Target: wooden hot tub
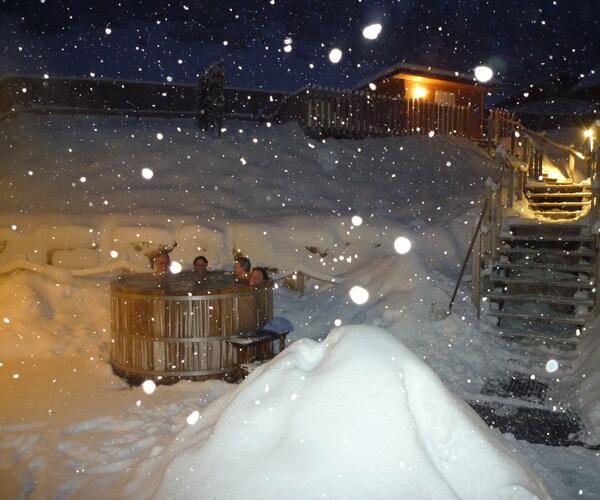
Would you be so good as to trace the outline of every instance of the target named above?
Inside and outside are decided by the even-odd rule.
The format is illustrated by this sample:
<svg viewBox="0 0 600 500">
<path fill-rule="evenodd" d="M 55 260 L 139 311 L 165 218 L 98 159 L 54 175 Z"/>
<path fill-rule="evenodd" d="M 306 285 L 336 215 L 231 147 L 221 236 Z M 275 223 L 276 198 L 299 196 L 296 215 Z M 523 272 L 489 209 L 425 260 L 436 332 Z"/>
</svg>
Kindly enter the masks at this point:
<svg viewBox="0 0 600 500">
<path fill-rule="evenodd" d="M 151 274 L 137 274 L 120 277 L 111 284 L 111 347 L 110 362 L 116 374 L 135 382 L 149 379 L 169 381 L 170 379 L 187 378 L 198 380 L 213 378 L 224 378 L 235 369 L 238 351 L 227 341 L 242 335 L 255 332 L 272 319 L 273 309 L 272 282 L 256 286 L 236 282 L 230 272 L 211 272 L 201 276 L 192 272 L 176 274 L 169 273 L 158 277 Z"/>
</svg>

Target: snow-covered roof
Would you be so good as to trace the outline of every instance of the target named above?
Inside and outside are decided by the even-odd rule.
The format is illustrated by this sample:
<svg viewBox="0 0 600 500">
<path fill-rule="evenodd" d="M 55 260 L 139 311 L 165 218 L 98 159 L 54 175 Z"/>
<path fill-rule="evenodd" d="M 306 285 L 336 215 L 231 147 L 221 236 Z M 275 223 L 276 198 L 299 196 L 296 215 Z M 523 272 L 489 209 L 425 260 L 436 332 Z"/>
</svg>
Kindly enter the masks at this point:
<svg viewBox="0 0 600 500">
<path fill-rule="evenodd" d="M 486 87 L 498 86 L 499 82 L 493 78 L 490 82 L 484 84 L 476 81 L 474 75 L 468 73 L 448 70 L 427 66 L 404 62 L 402 62 L 386 68 L 356 84 L 354 88 L 359 89 L 366 86 L 370 83 L 383 78 L 399 73 L 406 73 L 411 74 L 444 80 Z"/>
</svg>

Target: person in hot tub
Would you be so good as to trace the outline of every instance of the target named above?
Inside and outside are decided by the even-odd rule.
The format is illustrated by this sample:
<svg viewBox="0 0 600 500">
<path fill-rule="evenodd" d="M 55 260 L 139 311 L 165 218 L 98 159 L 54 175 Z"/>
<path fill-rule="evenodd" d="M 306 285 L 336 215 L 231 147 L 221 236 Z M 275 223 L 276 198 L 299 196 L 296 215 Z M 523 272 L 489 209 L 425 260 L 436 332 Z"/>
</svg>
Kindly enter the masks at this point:
<svg viewBox="0 0 600 500">
<path fill-rule="evenodd" d="M 206 274 L 208 266 L 208 261 L 206 257 L 202 255 L 200 255 L 195 258 L 193 262 L 194 271 L 199 274 Z"/>
<path fill-rule="evenodd" d="M 247 283 L 249 280 L 249 275 L 251 268 L 251 263 L 249 259 L 245 257 L 240 257 L 235 259 L 233 271 L 234 276 L 236 280 L 242 282 Z"/>
<path fill-rule="evenodd" d="M 266 283 L 269 279 L 268 273 L 265 268 L 261 267 L 255 267 L 252 271 L 249 276 L 249 281 L 251 285 L 260 285 Z"/>
<path fill-rule="evenodd" d="M 166 274 L 169 272 L 170 268 L 171 261 L 169 253 L 163 251 L 156 254 L 153 260 L 154 275 L 157 276 Z"/>
</svg>

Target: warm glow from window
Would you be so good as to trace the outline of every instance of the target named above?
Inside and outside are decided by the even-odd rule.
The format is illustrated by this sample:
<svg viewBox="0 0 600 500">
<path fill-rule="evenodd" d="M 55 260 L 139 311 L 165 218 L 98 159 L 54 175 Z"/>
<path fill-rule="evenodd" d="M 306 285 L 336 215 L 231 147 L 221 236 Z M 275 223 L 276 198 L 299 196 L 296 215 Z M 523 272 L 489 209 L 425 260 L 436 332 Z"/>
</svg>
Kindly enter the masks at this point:
<svg viewBox="0 0 600 500">
<path fill-rule="evenodd" d="M 415 86 L 414 88 L 413 86 L 413 97 L 417 99 L 420 99 L 426 97 L 428 91 L 424 88 L 419 86 Z"/>
</svg>

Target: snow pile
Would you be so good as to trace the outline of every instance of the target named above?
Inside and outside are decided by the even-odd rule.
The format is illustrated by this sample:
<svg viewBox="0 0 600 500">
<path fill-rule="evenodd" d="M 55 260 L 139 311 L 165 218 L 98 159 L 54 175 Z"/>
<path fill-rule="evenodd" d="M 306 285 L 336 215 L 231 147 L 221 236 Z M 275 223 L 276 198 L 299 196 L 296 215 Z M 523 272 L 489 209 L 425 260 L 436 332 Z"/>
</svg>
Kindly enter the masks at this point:
<svg viewBox="0 0 600 500">
<path fill-rule="evenodd" d="M 398 498 L 413 498 L 514 499 L 549 498 L 540 480 L 502 445 L 497 437 L 464 403 L 447 391 L 435 374 L 403 345 L 384 330 L 365 326 L 349 326 L 336 329 L 321 343 L 308 340 L 298 341 L 271 362 L 257 370 L 235 391 L 226 395 L 221 403 L 222 412 L 212 429 L 203 432 L 186 429 L 179 437 L 180 444 L 161 481 L 156 494 L 160 498 Z"/>
<path fill-rule="evenodd" d="M 300 264 L 337 275 L 362 266 L 366 261 L 382 256 L 392 228 L 422 230 L 434 222 L 444 226 L 479 202 L 480 184 L 496 168 L 491 160 L 466 139 L 440 136 L 316 141 L 307 138 L 296 124 L 272 125 L 229 121 L 222 136 L 204 135 L 191 120 L 160 120 L 113 117 L 48 117 L 22 115 L 2 125 L 0 135 L 10 147 L 4 160 L 0 186 L 9 192 L 0 214 L 0 266 L 19 259 L 71 269 L 89 269 L 122 259 L 134 265 L 149 267 L 149 256 L 159 248 L 174 248 L 172 258 L 189 265 L 196 255 L 206 255 L 211 266 L 229 265 L 233 253 L 240 251 L 258 264 L 294 272 Z M 153 178 L 143 178 L 141 169 L 152 167 Z M 360 228 L 352 224 L 353 215 L 362 217 Z M 160 142 L 155 138 L 158 132 L 165 136 Z"/>
<path fill-rule="evenodd" d="M 0 350 L 3 360 L 48 357 L 70 353 L 87 353 L 94 356 L 107 351 L 107 346 L 110 322 L 109 300 L 105 283 L 100 283 L 93 280 L 73 280 L 63 271 L 42 272 L 48 267 L 41 267 L 37 271 L 19 270 L 0 275 Z"/>
<path fill-rule="evenodd" d="M 582 341 L 578 348 L 579 355 L 583 357 L 578 365 L 573 384 L 569 384 L 566 396 L 570 399 L 575 398 L 574 406 L 581 408 L 581 417 L 590 436 L 581 436 L 595 445 L 600 437 L 600 318 L 597 318 L 584 329 Z"/>
</svg>

